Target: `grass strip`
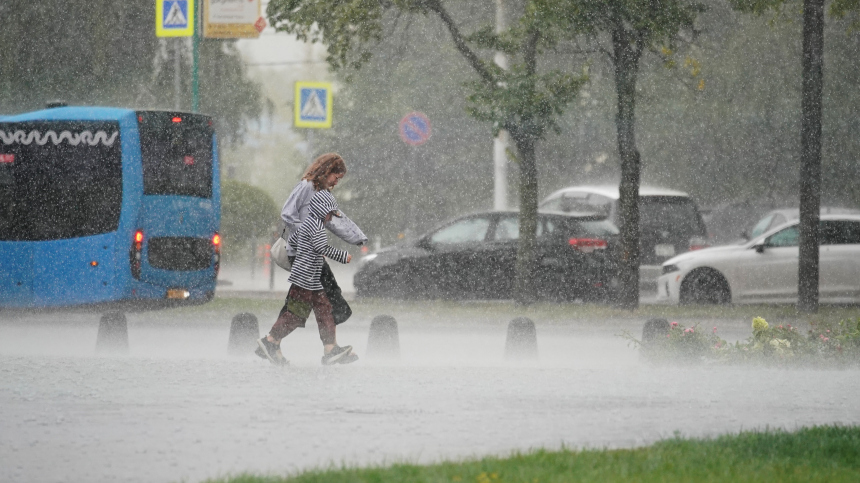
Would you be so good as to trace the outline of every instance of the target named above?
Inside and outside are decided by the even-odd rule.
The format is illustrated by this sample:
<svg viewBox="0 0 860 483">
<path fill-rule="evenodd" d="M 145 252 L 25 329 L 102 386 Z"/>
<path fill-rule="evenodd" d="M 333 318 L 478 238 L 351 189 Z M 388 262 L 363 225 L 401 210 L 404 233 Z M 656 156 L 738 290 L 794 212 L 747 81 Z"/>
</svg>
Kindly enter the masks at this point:
<svg viewBox="0 0 860 483">
<path fill-rule="evenodd" d="M 225 479 L 207 480 L 211 483 L 314 483 L 459 482 L 492 483 L 633 482 L 825 482 L 860 482 L 860 427 L 818 426 L 790 432 L 779 430 L 750 431 L 708 439 L 687 439 L 676 437 L 637 449 L 562 451 L 537 450 L 504 458 L 493 457 L 428 465 L 397 464 L 385 467 L 347 468 L 311 471 L 288 477 L 241 475 Z"/>
</svg>

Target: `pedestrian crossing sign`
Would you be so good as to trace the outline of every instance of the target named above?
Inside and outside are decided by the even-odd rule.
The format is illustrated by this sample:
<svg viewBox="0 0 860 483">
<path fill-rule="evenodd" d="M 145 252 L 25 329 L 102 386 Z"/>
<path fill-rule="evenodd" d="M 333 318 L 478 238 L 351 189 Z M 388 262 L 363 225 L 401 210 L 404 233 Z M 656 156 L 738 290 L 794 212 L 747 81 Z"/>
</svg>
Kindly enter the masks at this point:
<svg viewBox="0 0 860 483">
<path fill-rule="evenodd" d="M 316 82 L 297 82 L 295 89 L 295 113 L 294 126 L 308 128 L 331 128 L 332 124 L 332 89 L 330 83 Z"/>
<path fill-rule="evenodd" d="M 156 33 L 157 37 L 186 37 L 193 36 L 194 32 L 194 0 L 156 0 Z"/>
</svg>

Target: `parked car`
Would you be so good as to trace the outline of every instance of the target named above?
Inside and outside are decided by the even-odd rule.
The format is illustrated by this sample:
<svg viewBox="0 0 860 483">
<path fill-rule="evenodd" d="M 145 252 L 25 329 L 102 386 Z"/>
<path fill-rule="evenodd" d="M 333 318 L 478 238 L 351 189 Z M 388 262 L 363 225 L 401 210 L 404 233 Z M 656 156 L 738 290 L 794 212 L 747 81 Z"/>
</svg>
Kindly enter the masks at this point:
<svg viewBox="0 0 860 483">
<path fill-rule="evenodd" d="M 783 208 L 769 211 L 757 221 L 748 232 L 742 233 L 747 240 L 757 237 L 766 232 L 789 221 L 800 219 L 799 208 Z M 833 214 L 860 214 L 860 210 L 847 208 L 831 207 L 821 207 L 820 215 Z"/>
<path fill-rule="evenodd" d="M 353 280 L 358 295 L 405 298 L 512 298 L 514 294 L 515 271 L 519 231 L 518 213 L 513 211 L 475 213 L 452 220 L 415 241 L 384 249 L 363 258 Z M 618 229 L 603 216 L 542 212 L 538 216 L 535 285 L 537 296 L 548 299 L 571 299 L 602 300 L 609 296 L 616 274 L 615 251 Z"/>
<path fill-rule="evenodd" d="M 641 278 L 652 285 L 660 273 L 660 264 L 675 255 L 709 246 L 707 242 L 707 231 L 696 204 L 688 194 L 680 191 L 660 188 L 641 187 L 639 191 L 640 228 L 640 270 Z M 617 187 L 577 186 L 559 190 L 546 197 L 539 205 L 540 209 L 567 212 L 593 213 L 602 215 L 615 225 L 620 226 L 618 204 L 619 192 Z"/>
<path fill-rule="evenodd" d="M 658 300 L 682 304 L 753 303 L 796 303 L 798 294 L 799 220 L 794 220 L 772 229 L 744 244 L 715 247 L 680 255 L 666 261 L 662 266 L 663 273 L 658 280 Z M 822 215 L 820 227 L 820 276 L 819 292 L 821 302 L 844 303 L 860 303 L 860 215 Z"/>
</svg>

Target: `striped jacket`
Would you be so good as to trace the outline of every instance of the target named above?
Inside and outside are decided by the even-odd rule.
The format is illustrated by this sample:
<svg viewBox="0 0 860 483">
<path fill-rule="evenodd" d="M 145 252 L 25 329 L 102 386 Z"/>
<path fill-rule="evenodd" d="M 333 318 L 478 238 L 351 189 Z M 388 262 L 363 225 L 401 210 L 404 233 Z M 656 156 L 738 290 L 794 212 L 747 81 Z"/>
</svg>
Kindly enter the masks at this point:
<svg viewBox="0 0 860 483">
<path fill-rule="evenodd" d="M 296 257 L 293 263 L 289 281 L 302 288 L 313 291 L 323 289 L 320 279 L 321 272 L 325 256 L 342 263 L 346 263 L 348 255 L 346 251 L 336 249 L 328 245 L 327 237 L 325 232 L 324 219 L 329 212 L 339 213 L 336 201 L 328 190 L 320 190 L 313 195 L 310 202 L 310 212 L 298 229 L 289 236 L 288 244 L 296 250 Z"/>
</svg>

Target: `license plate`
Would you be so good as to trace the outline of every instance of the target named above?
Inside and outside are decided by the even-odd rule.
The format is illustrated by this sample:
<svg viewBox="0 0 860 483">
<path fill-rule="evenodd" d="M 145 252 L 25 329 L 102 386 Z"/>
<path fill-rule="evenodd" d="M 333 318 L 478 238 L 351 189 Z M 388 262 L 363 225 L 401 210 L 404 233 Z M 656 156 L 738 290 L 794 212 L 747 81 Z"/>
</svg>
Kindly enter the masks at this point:
<svg viewBox="0 0 860 483">
<path fill-rule="evenodd" d="M 167 292 L 167 299 L 184 299 L 189 298 L 190 294 L 187 290 L 183 289 L 169 289 Z"/>
<path fill-rule="evenodd" d="M 655 255 L 663 257 L 669 257 L 675 255 L 675 250 L 673 244 L 656 244 L 655 247 Z"/>
</svg>

